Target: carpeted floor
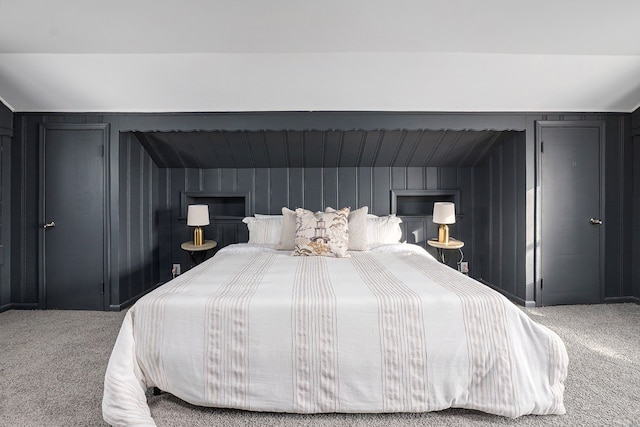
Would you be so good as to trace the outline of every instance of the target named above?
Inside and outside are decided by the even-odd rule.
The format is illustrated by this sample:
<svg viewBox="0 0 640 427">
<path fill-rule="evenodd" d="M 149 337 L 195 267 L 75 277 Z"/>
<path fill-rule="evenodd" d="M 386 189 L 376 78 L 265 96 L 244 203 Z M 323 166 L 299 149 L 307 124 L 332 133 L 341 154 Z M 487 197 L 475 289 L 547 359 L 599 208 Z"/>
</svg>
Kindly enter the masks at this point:
<svg viewBox="0 0 640 427">
<path fill-rule="evenodd" d="M 149 396 L 149 404 L 157 426 L 362 426 L 490 426 L 495 425 L 538 426 L 640 426 L 640 304 L 613 304 L 607 305 L 560 306 L 524 310 L 534 319 L 556 331 L 565 341 L 570 358 L 569 373 L 566 383 L 565 402 L 568 413 L 563 416 L 527 416 L 514 420 L 473 411 L 455 410 L 421 414 L 337 414 L 309 415 L 258 413 L 233 410 L 195 407 L 185 403 L 168 394 Z M 104 371 L 124 313 L 71 311 L 11 311 L 0 313 L 0 426 L 104 426 L 101 415 L 101 405 Z"/>
</svg>

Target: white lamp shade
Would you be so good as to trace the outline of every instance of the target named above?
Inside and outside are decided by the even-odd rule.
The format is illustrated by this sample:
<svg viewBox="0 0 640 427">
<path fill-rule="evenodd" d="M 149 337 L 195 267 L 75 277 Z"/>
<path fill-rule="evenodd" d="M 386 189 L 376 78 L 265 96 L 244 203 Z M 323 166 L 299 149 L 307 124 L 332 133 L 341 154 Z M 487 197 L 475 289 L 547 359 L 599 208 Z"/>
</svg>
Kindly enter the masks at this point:
<svg viewBox="0 0 640 427">
<path fill-rule="evenodd" d="M 187 226 L 202 226 L 210 224 L 209 218 L 209 214 L 208 205 L 188 205 L 187 222 Z"/>
<path fill-rule="evenodd" d="M 455 204 L 451 202 L 435 202 L 433 210 L 433 222 L 439 224 L 451 224 L 455 223 Z"/>
</svg>

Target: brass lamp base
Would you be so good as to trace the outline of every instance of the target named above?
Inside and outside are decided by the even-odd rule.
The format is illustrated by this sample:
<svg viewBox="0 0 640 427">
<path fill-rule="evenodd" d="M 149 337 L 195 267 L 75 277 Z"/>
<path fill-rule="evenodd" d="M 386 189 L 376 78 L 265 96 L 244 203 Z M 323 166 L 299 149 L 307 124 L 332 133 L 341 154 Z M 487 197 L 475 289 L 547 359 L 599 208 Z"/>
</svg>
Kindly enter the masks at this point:
<svg viewBox="0 0 640 427">
<path fill-rule="evenodd" d="M 439 225 L 438 234 L 438 241 L 439 243 L 448 244 L 449 242 L 449 228 L 447 224 L 441 224 Z"/>
<path fill-rule="evenodd" d="M 202 228 L 198 226 L 194 228 L 194 238 L 193 242 L 195 246 L 199 246 L 203 245 L 204 241 L 204 232 Z"/>
</svg>

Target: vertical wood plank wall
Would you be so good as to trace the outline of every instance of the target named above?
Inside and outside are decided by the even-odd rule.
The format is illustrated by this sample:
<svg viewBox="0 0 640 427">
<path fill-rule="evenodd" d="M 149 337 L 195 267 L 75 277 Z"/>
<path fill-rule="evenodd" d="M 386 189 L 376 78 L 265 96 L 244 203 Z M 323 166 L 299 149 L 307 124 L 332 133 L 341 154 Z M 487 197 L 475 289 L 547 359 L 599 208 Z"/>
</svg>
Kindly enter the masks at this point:
<svg viewBox="0 0 640 427">
<path fill-rule="evenodd" d="M 522 285 L 525 281 L 526 241 L 526 222 L 525 200 L 526 194 L 525 175 L 526 143 L 524 134 L 511 134 L 489 155 L 486 161 L 474 168 L 473 174 L 474 184 L 473 194 L 474 200 L 473 217 L 476 225 L 473 229 L 476 256 L 474 277 L 500 290 L 524 304 L 526 300 L 525 289 Z"/>
<path fill-rule="evenodd" d="M 632 241 L 626 233 L 630 233 L 632 228 L 632 204 L 633 161 L 631 131 L 631 122 L 629 116 L 607 116 L 605 120 L 605 169 L 602 174 L 605 181 L 605 218 L 606 222 L 605 233 L 605 300 L 614 302 L 621 296 L 633 296 L 631 272 L 631 264 Z"/>
<path fill-rule="evenodd" d="M 275 213 L 282 205 L 319 209 L 327 205 L 369 206 L 374 214 L 390 213 L 390 189 L 461 189 L 461 216 L 453 232 L 466 242 L 465 255 L 470 260 L 471 273 L 518 299 L 529 301 L 535 297 L 530 282 L 531 261 L 522 252 L 530 251 L 526 239 L 533 226 L 525 223 L 532 217 L 528 191 L 534 191 L 532 172 L 535 168 L 535 154 L 531 148 L 535 120 L 604 120 L 606 125 L 606 257 L 605 261 L 606 295 L 612 301 L 634 295 L 640 298 L 640 267 L 631 261 L 640 256 L 640 226 L 635 219 L 640 209 L 640 119 L 637 111 L 632 117 L 628 114 L 478 114 L 474 115 L 363 113 L 350 115 L 301 113 L 140 115 L 136 114 L 53 114 L 13 113 L 13 129 L 1 137 L 3 146 L 10 145 L 10 175 L 7 183 L 7 158 L 3 156 L 2 207 L 10 210 L 11 234 L 5 233 L 9 223 L 4 215 L 0 224 L 5 254 L 0 281 L 0 310 L 8 304 L 15 308 L 36 308 L 38 303 L 36 264 L 37 260 L 38 152 L 38 126 L 42 123 L 111 123 L 110 159 L 111 252 L 111 308 L 118 309 L 168 277 L 172 262 L 187 263 L 187 256 L 179 248 L 179 242 L 190 239 L 190 232 L 178 215 L 180 190 L 203 191 L 207 190 L 238 191 L 248 188 L 255 196 L 251 206 L 254 212 Z M 132 130 L 175 130 L 231 128 L 264 129 L 272 122 L 277 129 L 294 122 L 296 128 L 316 128 L 325 122 L 353 128 L 365 122 L 367 128 L 419 125 L 432 128 L 477 129 L 527 129 L 524 153 L 521 140 L 505 141 L 484 163 L 473 168 L 375 168 L 173 169 L 157 168 L 138 142 L 125 135 Z M 436 234 L 429 217 L 422 219 L 408 218 L 402 226 L 410 241 L 416 229 L 424 229 L 425 238 Z M 229 243 L 235 236 L 248 237 L 238 223 L 236 231 L 229 231 L 228 225 L 214 224 L 207 235 Z M 7 262 L 10 266 L 10 279 L 7 283 Z M 11 203 L 7 208 L 7 184 Z M 6 258 L 7 244 L 12 256 Z M 526 174 L 524 193 L 521 181 Z"/>
<path fill-rule="evenodd" d="M 633 188 L 632 207 L 631 217 L 633 218 L 631 229 L 632 239 L 631 238 L 632 249 L 631 253 L 632 265 L 632 277 L 631 281 L 632 287 L 632 293 L 636 298 L 640 298 L 640 261 L 640 231 L 640 139 L 640 108 L 633 113 L 631 122 L 632 132 L 632 162 L 633 177 L 632 184 Z"/>
<path fill-rule="evenodd" d="M 119 168 L 120 172 L 119 189 L 120 198 L 118 206 L 119 218 L 119 282 L 118 293 L 112 292 L 111 299 L 113 309 L 125 304 L 151 287 L 170 278 L 169 274 L 161 275 L 160 263 L 161 238 L 166 238 L 166 234 L 159 227 L 166 214 L 162 211 L 167 209 L 163 203 L 165 196 L 162 187 L 161 173 L 138 141 L 129 133 L 123 133 L 120 138 L 119 157 Z"/>
<path fill-rule="evenodd" d="M 6 309 L 10 306 L 11 299 L 10 276 L 11 254 L 10 248 L 11 230 L 10 214 L 11 198 L 11 182 L 10 178 L 11 166 L 10 162 L 11 158 L 12 114 L 13 113 L 0 102 L 0 312 Z"/>
</svg>

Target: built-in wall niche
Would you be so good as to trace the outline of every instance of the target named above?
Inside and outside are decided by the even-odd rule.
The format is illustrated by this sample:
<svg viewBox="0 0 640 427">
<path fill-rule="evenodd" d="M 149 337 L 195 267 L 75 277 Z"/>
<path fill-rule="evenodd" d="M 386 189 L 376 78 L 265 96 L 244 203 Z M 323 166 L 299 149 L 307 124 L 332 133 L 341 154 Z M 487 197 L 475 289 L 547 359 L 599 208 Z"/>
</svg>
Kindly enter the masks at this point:
<svg viewBox="0 0 640 427">
<path fill-rule="evenodd" d="M 451 190 L 391 190 L 391 196 L 392 212 L 399 216 L 420 216 L 418 217 L 431 216 L 433 213 L 433 207 L 435 202 L 451 202 L 455 203 L 456 215 L 459 215 L 460 203 L 460 190 L 453 189 Z"/>
<path fill-rule="evenodd" d="M 236 219 L 241 219 L 249 215 L 250 209 L 250 192 L 181 192 L 181 198 L 180 219 L 186 219 L 187 215 L 188 206 L 194 204 L 202 204 L 209 206 L 209 215 L 211 220 Z"/>
</svg>

